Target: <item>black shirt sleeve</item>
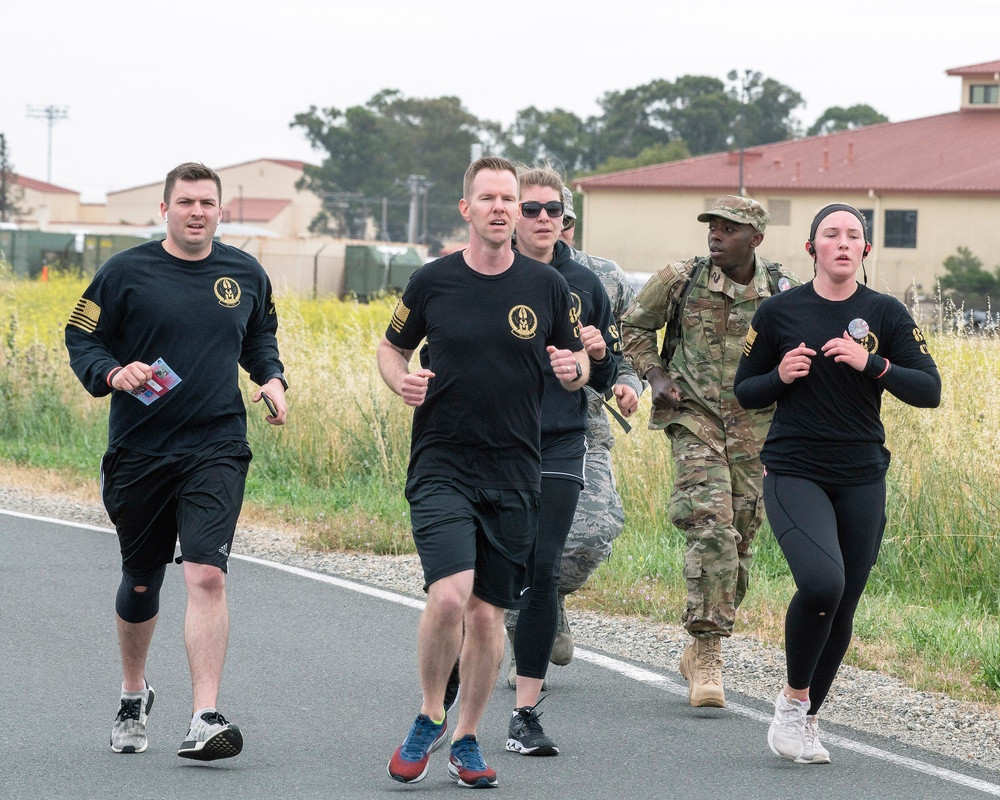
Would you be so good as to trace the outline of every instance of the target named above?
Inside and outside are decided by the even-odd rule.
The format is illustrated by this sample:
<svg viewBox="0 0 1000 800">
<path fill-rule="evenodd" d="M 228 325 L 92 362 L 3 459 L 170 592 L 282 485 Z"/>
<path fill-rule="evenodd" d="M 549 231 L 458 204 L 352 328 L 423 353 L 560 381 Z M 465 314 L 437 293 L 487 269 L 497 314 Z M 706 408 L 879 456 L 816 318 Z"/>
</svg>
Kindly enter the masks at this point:
<svg viewBox="0 0 1000 800">
<path fill-rule="evenodd" d="M 91 283 L 80 298 L 71 314 L 65 329 L 65 342 L 69 355 L 71 367 L 86 390 L 95 397 L 104 397 L 113 391 L 107 382 L 107 376 L 112 369 L 120 365 L 110 351 L 110 344 L 115 334 L 114 310 L 118 304 L 114 289 L 109 284 L 109 270 L 99 270 Z"/>
<path fill-rule="evenodd" d="M 775 403 L 785 391 L 787 385 L 781 381 L 778 371 L 781 355 L 774 340 L 762 306 L 753 317 L 734 380 L 734 389 L 737 400 L 744 409 L 758 409 L 765 408 Z"/>
</svg>

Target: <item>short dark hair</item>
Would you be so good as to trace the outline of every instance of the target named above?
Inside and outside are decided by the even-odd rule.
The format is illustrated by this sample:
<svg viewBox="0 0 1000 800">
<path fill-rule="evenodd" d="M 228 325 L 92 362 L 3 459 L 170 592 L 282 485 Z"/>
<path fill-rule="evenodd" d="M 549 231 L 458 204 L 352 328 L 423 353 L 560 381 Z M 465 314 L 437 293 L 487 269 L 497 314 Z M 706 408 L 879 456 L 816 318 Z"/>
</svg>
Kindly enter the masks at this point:
<svg viewBox="0 0 1000 800">
<path fill-rule="evenodd" d="M 215 171 L 201 163 L 195 162 L 184 162 L 173 169 L 167 174 L 164 189 L 164 204 L 169 205 L 173 189 L 177 181 L 190 181 L 213 180 L 217 187 L 220 205 L 222 198 L 222 190 L 221 179 Z"/>
<path fill-rule="evenodd" d="M 473 162 L 468 168 L 465 174 L 463 184 L 463 197 L 468 201 L 474 179 L 479 172 L 485 170 L 491 170 L 500 172 L 508 171 L 517 179 L 517 171 L 513 163 L 505 159 L 491 156 L 484 156 Z"/>
</svg>

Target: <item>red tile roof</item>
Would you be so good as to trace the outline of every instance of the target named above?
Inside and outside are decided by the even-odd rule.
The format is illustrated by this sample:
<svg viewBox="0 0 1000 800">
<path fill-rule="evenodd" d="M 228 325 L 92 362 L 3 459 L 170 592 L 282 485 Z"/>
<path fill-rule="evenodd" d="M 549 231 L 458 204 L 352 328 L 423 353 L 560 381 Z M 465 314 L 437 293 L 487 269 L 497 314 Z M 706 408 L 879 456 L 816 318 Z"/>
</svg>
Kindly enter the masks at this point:
<svg viewBox="0 0 1000 800">
<path fill-rule="evenodd" d="M 277 215 L 291 204 L 292 200 L 284 199 L 234 197 L 233 199 L 223 202 L 223 222 L 243 222 L 247 223 L 262 222 L 268 222 L 274 219 Z"/>
<path fill-rule="evenodd" d="M 8 173 L 8 180 L 13 179 L 14 184 L 23 188 L 50 194 L 62 193 L 75 194 L 79 194 L 79 192 L 68 188 L 58 186 L 13 173 Z"/>
<path fill-rule="evenodd" d="M 1000 72 L 1000 61 L 993 61 L 974 65 L 950 69 L 946 71 L 947 75 L 951 76 L 995 74 Z"/>
<path fill-rule="evenodd" d="M 1000 193 L 1000 110 L 966 110 L 909 121 L 874 125 L 853 130 L 748 148 L 744 153 L 744 184 L 749 195 L 766 191 L 893 191 L 966 194 Z M 579 179 L 572 183 L 585 191 L 614 190 L 732 190 L 738 183 L 738 151 L 732 151 Z"/>
</svg>

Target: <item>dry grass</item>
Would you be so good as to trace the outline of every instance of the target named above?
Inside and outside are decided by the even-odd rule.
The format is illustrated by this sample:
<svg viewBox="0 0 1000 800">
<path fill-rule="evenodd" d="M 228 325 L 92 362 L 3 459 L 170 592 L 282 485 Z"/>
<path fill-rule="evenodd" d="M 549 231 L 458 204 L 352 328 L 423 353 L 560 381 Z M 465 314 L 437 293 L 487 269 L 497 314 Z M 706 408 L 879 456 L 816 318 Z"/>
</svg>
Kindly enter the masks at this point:
<svg viewBox="0 0 1000 800">
<path fill-rule="evenodd" d="M 929 343 L 945 382 L 941 409 L 913 409 L 887 396 L 883 411 L 893 462 L 889 475 L 888 527 L 880 560 L 859 611 L 849 663 L 883 670 L 919 687 L 947 691 L 994 704 L 1000 684 L 1000 553 L 995 528 L 1000 502 L 1000 372 L 997 368 L 1000 344 L 995 338 L 937 335 Z M 251 412 L 249 436 L 255 453 L 242 522 L 285 532 L 310 548 L 394 553 L 413 552 L 402 488 L 408 450 L 410 411 L 380 382 L 373 350 L 393 310 L 391 297 L 370 304 L 285 297 L 279 299 L 281 349 L 292 384 L 290 425 L 276 431 Z M 84 284 L 61 280 L 45 284 L 0 281 L 0 354 L 6 362 L 0 377 L 0 482 L 97 503 L 96 463 L 106 438 L 106 405 L 85 394 L 68 370 L 60 332 Z M 649 402 L 642 402 L 630 436 L 619 435 L 613 458 L 628 521 L 611 559 L 570 605 L 676 623 L 684 606 L 683 541 L 665 515 L 674 469 L 664 434 L 645 429 Z M 777 646 L 782 643 L 784 610 L 794 589 L 780 554 L 766 526 L 759 535 L 750 591 L 738 618 L 738 629 Z"/>
</svg>

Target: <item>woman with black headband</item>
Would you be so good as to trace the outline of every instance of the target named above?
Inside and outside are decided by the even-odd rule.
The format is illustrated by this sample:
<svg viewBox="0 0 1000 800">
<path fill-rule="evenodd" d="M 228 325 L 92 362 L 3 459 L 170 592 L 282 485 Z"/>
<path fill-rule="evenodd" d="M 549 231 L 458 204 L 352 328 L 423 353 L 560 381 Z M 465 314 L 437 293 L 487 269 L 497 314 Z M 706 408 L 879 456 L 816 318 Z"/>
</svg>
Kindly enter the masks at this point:
<svg viewBox="0 0 1000 800">
<path fill-rule="evenodd" d="M 890 459 L 880 414 L 883 390 L 916 407 L 935 407 L 940 403 L 941 380 L 922 333 L 901 302 L 858 283 L 855 276 L 871 248 L 863 215 L 850 205 L 834 204 L 822 208 L 812 222 L 806 249 L 814 261 L 815 279 L 766 300 L 754 316 L 735 379 L 736 398 L 747 409 L 778 403 L 763 450 L 765 506 L 768 520 L 791 570 L 797 590 L 788 607 L 785 623 L 787 683 L 778 695 L 767 743 L 774 754 L 799 763 L 829 763 L 829 752 L 820 744 L 817 717 L 851 640 L 854 614 L 879 550 L 885 525 L 886 475 Z"/>
</svg>

